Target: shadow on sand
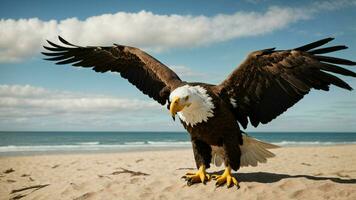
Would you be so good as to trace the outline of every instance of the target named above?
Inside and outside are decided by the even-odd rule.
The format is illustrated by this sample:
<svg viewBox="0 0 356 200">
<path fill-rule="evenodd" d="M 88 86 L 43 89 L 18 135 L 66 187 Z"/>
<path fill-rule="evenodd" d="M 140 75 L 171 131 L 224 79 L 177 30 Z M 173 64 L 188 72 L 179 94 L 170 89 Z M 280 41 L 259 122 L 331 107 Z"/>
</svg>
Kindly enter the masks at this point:
<svg viewBox="0 0 356 200">
<path fill-rule="evenodd" d="M 240 182 L 249 182 L 268 183 L 272 183 L 277 182 L 284 179 L 293 178 L 304 178 L 317 181 L 328 180 L 338 183 L 345 184 L 356 184 L 356 179 L 346 179 L 334 177 L 313 176 L 311 175 L 294 175 L 282 174 L 266 172 L 253 172 L 249 173 L 234 173 L 233 176 Z M 213 173 L 222 174 L 224 170 Z"/>
</svg>

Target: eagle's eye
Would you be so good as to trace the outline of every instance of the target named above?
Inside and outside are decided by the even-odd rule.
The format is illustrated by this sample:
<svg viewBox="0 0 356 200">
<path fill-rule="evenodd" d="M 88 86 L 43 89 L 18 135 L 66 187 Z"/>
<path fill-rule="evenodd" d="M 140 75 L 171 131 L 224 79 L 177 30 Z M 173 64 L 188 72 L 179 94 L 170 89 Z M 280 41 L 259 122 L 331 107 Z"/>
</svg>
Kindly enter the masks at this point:
<svg viewBox="0 0 356 200">
<path fill-rule="evenodd" d="M 189 96 L 187 96 L 183 98 L 185 99 L 183 100 L 187 101 L 189 98 Z"/>
</svg>

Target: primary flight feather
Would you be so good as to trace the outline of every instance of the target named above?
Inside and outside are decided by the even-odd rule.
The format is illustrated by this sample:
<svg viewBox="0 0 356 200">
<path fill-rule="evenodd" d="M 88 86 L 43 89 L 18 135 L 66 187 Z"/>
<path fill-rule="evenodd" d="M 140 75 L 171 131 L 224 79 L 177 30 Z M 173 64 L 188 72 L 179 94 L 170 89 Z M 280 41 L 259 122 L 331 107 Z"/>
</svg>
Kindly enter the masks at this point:
<svg viewBox="0 0 356 200">
<path fill-rule="evenodd" d="M 348 90 L 352 90 L 351 86 L 333 74 L 356 77 L 356 73 L 339 65 L 356 65 L 356 62 L 340 58 L 319 55 L 345 49 L 348 47 L 342 45 L 319 48 L 334 39 L 327 38 L 294 49 L 284 50 L 266 49 L 250 53 L 244 62 L 238 67 L 219 85 L 214 85 L 203 83 L 192 83 L 183 81 L 169 68 L 148 54 L 138 48 L 115 44 L 107 47 L 91 46 L 83 47 L 74 45 L 59 37 L 62 46 L 49 41 L 49 46 L 43 46 L 48 52 L 43 52 L 47 60 L 54 61 L 58 64 L 72 64 L 73 66 L 91 68 L 97 72 L 117 72 L 144 93 L 162 105 L 166 104 L 173 118 L 178 115 L 181 122 L 190 135 L 195 159 L 198 170 L 196 173 L 187 173 L 184 177 L 189 185 L 200 182 L 204 183 L 212 178 L 205 172 L 212 162 L 217 165 L 224 163 L 226 167 L 224 173 L 220 175 L 213 175 L 218 186 L 225 184 L 229 187 L 238 184 L 236 178 L 231 175 L 231 169 L 237 170 L 242 166 L 255 166 L 260 163 L 275 155 L 268 150 L 277 146 L 260 141 L 246 135 L 239 127 L 247 128 L 248 122 L 257 127 L 260 123 L 265 124 L 273 120 L 304 97 L 312 89 L 329 91 L 330 84 Z"/>
</svg>

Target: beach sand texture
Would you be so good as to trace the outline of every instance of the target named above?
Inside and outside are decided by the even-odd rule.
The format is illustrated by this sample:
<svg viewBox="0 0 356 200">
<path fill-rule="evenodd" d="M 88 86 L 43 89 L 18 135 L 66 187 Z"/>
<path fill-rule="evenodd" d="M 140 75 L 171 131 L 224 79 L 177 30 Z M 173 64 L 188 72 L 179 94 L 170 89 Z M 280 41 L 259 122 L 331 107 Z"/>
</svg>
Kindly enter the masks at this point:
<svg viewBox="0 0 356 200">
<path fill-rule="evenodd" d="M 73 199 L 77 200 L 92 199 L 121 199 L 125 200 L 136 199 L 225 199 L 318 199 L 343 199 L 356 200 L 356 145 L 346 145 L 344 146 L 312 147 L 286 147 L 272 150 L 277 156 L 266 163 L 255 167 L 248 167 L 240 169 L 235 175 L 240 183 L 240 189 L 222 187 L 216 188 L 213 180 L 204 185 L 199 184 L 187 186 L 181 176 L 188 171 L 195 171 L 195 165 L 192 151 L 188 149 L 180 150 L 112 153 L 51 155 L 29 156 L 0 157 L 0 199 Z M 211 167 L 207 172 L 219 172 L 224 168 Z M 17 190 L 31 186 L 42 186 L 20 191 Z"/>
</svg>

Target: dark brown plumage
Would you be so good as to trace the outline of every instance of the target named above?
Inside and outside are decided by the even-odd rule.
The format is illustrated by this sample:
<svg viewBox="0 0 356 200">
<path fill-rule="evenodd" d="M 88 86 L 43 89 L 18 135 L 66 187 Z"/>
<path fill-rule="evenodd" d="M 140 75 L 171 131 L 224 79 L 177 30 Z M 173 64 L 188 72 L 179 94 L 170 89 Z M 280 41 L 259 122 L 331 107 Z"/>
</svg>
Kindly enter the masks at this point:
<svg viewBox="0 0 356 200">
<path fill-rule="evenodd" d="M 47 42 L 52 46 L 50 47 L 44 46 L 44 48 L 52 52 L 43 52 L 41 53 L 49 57 L 45 60 L 55 61 L 58 65 L 67 64 L 72 64 L 73 66 L 80 67 L 92 68 L 94 71 L 103 73 L 108 71 L 121 73 L 120 75 L 134 85 L 141 91 L 158 102 L 163 105 L 165 104 L 171 89 L 177 87 L 181 82 L 180 78 L 170 69 L 160 62 L 146 53 L 136 48 L 127 46 L 117 45 L 106 47 L 82 47 L 74 45 L 59 37 L 59 40 L 68 47 L 58 45 L 49 41 Z"/>
<path fill-rule="evenodd" d="M 257 127 L 259 123 L 266 124 L 288 109 L 301 99 L 313 88 L 315 89 L 328 91 L 331 84 L 349 90 L 353 90 L 349 85 L 337 77 L 327 72 L 331 72 L 342 75 L 356 77 L 356 73 L 333 64 L 350 65 L 356 65 L 355 62 L 343 59 L 318 55 L 316 54 L 327 53 L 348 48 L 345 46 L 338 46 L 316 49 L 314 49 L 332 40 L 334 38 L 327 38 L 322 40 L 290 50 L 277 51 L 273 49 L 269 49 L 258 51 L 251 53 L 243 63 L 228 76 L 221 84 L 216 86 L 220 92 L 220 96 L 227 101 L 231 98 L 236 100 L 237 107 L 233 109 L 238 120 L 243 127 L 246 128 L 249 120 L 253 126 Z"/>
<path fill-rule="evenodd" d="M 141 50 L 136 48 L 116 44 L 110 47 L 83 47 L 71 44 L 59 36 L 59 40 L 66 46 L 58 45 L 49 41 L 50 47 L 43 47 L 49 51 L 42 53 L 47 56 L 46 60 L 56 61 L 56 64 L 70 64 L 77 66 L 91 68 L 97 72 L 117 72 L 144 93 L 163 105 L 168 101 L 168 108 L 170 107 L 169 96 L 176 89 L 186 85 L 203 87 L 214 105 L 214 116 L 205 121 L 192 125 L 181 120 L 185 128 L 190 133 L 197 167 L 204 165 L 207 169 L 212 158 L 212 145 L 223 147 L 225 154 L 225 164 L 235 170 L 239 169 L 241 153 L 239 145 L 243 144 L 242 134 L 239 124 L 246 129 L 249 121 L 255 128 L 261 123 L 266 124 L 281 114 L 300 100 L 313 88 L 319 90 L 329 91 L 330 84 L 344 89 L 353 90 L 350 86 L 334 74 L 356 77 L 356 73 L 341 67 L 338 65 L 356 65 L 353 61 L 321 55 L 348 48 L 342 45 L 322 48 L 318 48 L 334 39 L 328 38 L 289 50 L 277 50 L 273 48 L 252 52 L 242 64 L 236 69 L 219 85 L 212 85 L 201 83 L 191 83 L 183 82 L 173 71 L 157 60 Z"/>
</svg>

